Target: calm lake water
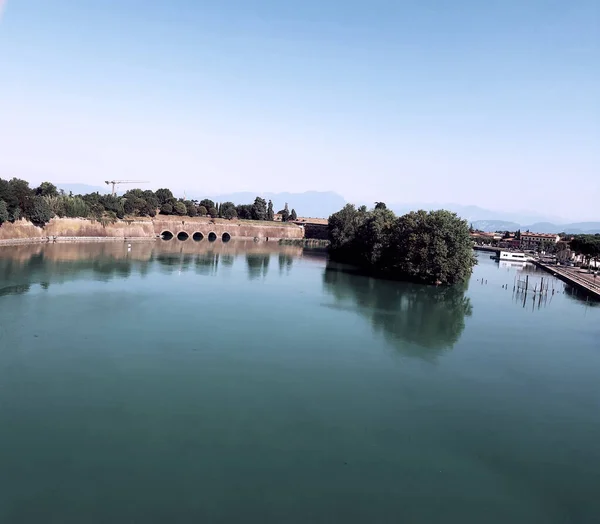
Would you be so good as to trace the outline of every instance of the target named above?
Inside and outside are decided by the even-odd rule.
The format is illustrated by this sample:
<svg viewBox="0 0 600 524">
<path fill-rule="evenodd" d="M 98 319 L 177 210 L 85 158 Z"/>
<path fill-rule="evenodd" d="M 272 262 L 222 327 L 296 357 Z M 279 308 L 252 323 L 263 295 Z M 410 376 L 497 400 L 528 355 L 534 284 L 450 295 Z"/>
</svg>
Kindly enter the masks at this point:
<svg viewBox="0 0 600 524">
<path fill-rule="evenodd" d="M 366 278 L 330 265 L 325 256 L 292 247 L 171 241 L 148 245 L 55 245 L 0 248 L 0 523 L 338 523 L 600 523 L 600 309 L 546 274 L 503 266 L 482 255 L 466 289 L 433 288 Z M 528 272 L 531 285 L 549 281 L 550 296 L 541 300 L 513 294 L 513 284 Z"/>
</svg>

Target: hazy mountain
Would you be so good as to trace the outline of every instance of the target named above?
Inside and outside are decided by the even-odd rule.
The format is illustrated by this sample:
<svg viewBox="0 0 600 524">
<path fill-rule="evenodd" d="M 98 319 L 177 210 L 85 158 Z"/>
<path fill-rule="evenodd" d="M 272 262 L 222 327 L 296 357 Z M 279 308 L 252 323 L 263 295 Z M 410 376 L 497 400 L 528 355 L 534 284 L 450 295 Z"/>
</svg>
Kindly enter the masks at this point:
<svg viewBox="0 0 600 524">
<path fill-rule="evenodd" d="M 504 221 L 498 220 L 478 220 L 470 222 L 475 229 L 486 232 L 505 231 L 509 231 L 513 232 L 521 228 L 520 224 L 513 222 Z"/>
<path fill-rule="evenodd" d="M 521 230 L 528 230 L 532 232 L 545 233 L 557 233 L 562 232 L 574 234 L 593 234 L 600 233 L 600 222 L 584 222 L 564 224 L 545 223 L 535 223 L 521 228 Z"/>
<path fill-rule="evenodd" d="M 556 222 L 561 222 L 561 218 L 540 215 L 535 213 L 527 212 L 508 212 L 485 209 L 475 205 L 463 205 L 452 203 L 407 203 L 397 204 L 392 203 L 387 205 L 397 214 L 404 214 L 410 211 L 419 209 L 432 210 L 444 209 L 455 212 L 461 217 L 469 222 L 480 221 L 488 221 L 493 222 L 497 221 L 523 224 L 546 221 L 550 220 Z"/>
<path fill-rule="evenodd" d="M 593 234 L 600 233 L 600 222 L 585 222 L 565 224 L 559 224 L 548 222 L 539 222 L 531 224 L 519 224 L 514 222 L 510 222 L 494 220 L 480 220 L 471 222 L 474 228 L 485 232 L 504 231 L 515 231 L 519 229 L 522 231 L 529 231 L 537 233 L 545 233 L 550 234 L 563 232 L 573 234 Z"/>
</svg>

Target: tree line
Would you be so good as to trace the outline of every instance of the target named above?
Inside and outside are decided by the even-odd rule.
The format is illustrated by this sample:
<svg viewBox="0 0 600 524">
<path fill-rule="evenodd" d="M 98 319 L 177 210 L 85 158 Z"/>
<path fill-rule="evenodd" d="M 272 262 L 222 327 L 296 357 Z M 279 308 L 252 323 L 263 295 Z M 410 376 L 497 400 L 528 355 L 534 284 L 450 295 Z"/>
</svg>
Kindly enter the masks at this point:
<svg viewBox="0 0 600 524">
<path fill-rule="evenodd" d="M 374 274 L 392 278 L 432 284 L 453 284 L 468 279 L 476 262 L 472 247 L 468 224 L 454 213 L 443 210 L 427 212 L 417 211 L 398 217 L 382 202 L 378 202 L 373 210 L 369 210 L 364 206 L 358 208 L 349 204 L 329 218 L 330 256 L 335 260 L 352 264 Z"/>
<path fill-rule="evenodd" d="M 570 242 L 570 249 L 577 254 L 582 256 L 589 266 L 593 259 L 597 264 L 600 260 L 600 234 L 581 234 L 573 237 Z"/>
<path fill-rule="evenodd" d="M 0 224 L 24 218 L 41 227 L 53 217 L 85 218 L 111 220 L 122 219 L 128 216 L 154 217 L 158 214 L 195 217 L 206 216 L 214 218 L 274 221 L 275 215 L 272 201 L 257 197 L 252 204 L 235 204 L 231 202 L 217 203 L 210 199 L 196 200 L 188 200 L 175 197 L 169 189 L 161 188 L 156 191 L 137 189 L 132 189 L 120 196 L 96 193 L 81 195 L 67 194 L 49 182 L 44 182 L 38 187 L 32 189 L 27 181 L 16 178 L 6 180 L 0 179 Z M 284 209 L 278 212 L 284 222 L 296 220 L 298 216 L 294 208 L 290 211 L 286 202 Z"/>
</svg>

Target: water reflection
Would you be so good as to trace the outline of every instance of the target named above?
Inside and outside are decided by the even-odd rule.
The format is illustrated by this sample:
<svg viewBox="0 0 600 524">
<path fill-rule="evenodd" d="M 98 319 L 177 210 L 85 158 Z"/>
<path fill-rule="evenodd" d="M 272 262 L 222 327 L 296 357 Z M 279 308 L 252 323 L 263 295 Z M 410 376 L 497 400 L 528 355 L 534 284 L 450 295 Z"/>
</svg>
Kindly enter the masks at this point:
<svg viewBox="0 0 600 524">
<path fill-rule="evenodd" d="M 471 316 L 472 308 L 469 298 L 465 296 L 466 286 L 456 287 L 436 287 L 389 281 L 362 276 L 329 262 L 323 276 L 324 289 L 336 299 L 335 307 L 349 308 L 369 319 L 375 331 L 380 332 L 403 353 L 427 359 L 434 359 L 442 350 L 453 347 L 458 341 L 465 327 L 465 317 Z"/>
<path fill-rule="evenodd" d="M 289 274 L 293 264 L 293 257 L 286 253 L 280 253 L 278 257 L 279 267 L 279 273 L 282 274 L 284 273 Z"/>
<path fill-rule="evenodd" d="M 268 272 L 268 268 L 270 260 L 270 254 L 247 254 L 246 259 L 248 270 L 248 276 L 250 280 L 256 279 L 262 277 L 264 278 Z"/>
<path fill-rule="evenodd" d="M 212 276 L 217 274 L 219 267 L 231 268 L 238 257 L 246 257 L 249 278 L 266 277 L 271 254 L 278 253 L 283 267 L 291 268 L 293 258 L 302 255 L 302 249 L 294 246 L 279 246 L 275 243 L 261 243 L 232 241 L 227 243 L 145 243 L 135 244 L 129 249 L 125 243 L 106 243 L 42 244 L 0 248 L 0 296 L 11 294 L 23 294 L 30 290 L 28 285 L 38 283 L 46 290 L 53 283 L 60 283 L 78 279 L 92 279 L 106 282 L 116 278 L 126 279 L 133 275 L 146 276 L 153 266 L 158 266 L 163 274 L 192 271 L 199 275 Z"/>
</svg>

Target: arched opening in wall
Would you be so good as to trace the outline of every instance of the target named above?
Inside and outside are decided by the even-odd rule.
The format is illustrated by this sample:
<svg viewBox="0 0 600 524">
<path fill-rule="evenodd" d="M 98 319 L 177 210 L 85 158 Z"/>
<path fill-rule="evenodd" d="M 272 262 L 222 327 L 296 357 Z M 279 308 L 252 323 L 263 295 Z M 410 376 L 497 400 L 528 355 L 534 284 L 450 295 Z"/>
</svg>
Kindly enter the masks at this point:
<svg viewBox="0 0 600 524">
<path fill-rule="evenodd" d="M 166 240 L 171 240 L 174 236 L 172 232 L 167 230 L 166 230 L 161 233 L 161 239 Z"/>
<path fill-rule="evenodd" d="M 179 233 L 178 232 L 177 238 L 178 240 L 183 241 L 187 240 L 189 237 L 188 233 L 187 233 L 183 231 Z"/>
<path fill-rule="evenodd" d="M 208 238 L 209 242 L 213 242 L 217 240 L 217 236 L 214 232 L 210 232 L 208 236 Z"/>
<path fill-rule="evenodd" d="M 222 241 L 225 243 L 229 242 L 231 240 L 231 236 L 228 232 L 224 232 L 222 236 Z"/>
<path fill-rule="evenodd" d="M 193 240 L 197 242 L 199 242 L 203 240 L 204 239 L 204 235 L 200 232 L 195 232 L 192 237 Z"/>
</svg>

